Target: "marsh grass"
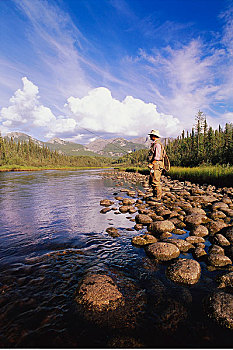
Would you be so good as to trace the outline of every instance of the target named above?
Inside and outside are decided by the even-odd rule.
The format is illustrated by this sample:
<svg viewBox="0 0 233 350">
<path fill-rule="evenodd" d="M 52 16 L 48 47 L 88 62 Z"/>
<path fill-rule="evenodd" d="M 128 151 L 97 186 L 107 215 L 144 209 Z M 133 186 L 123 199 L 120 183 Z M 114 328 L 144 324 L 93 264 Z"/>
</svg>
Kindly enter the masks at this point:
<svg viewBox="0 0 233 350">
<path fill-rule="evenodd" d="M 195 182 L 201 184 L 211 184 L 220 187 L 233 187 L 233 166 L 223 166 L 217 165 L 213 166 L 211 165 L 209 166 L 202 166 L 190 168 L 191 167 L 171 167 L 170 171 L 166 174 L 173 179 L 177 179 L 183 181 L 188 181 Z M 124 170 L 130 172 L 138 172 L 145 175 L 149 174 L 148 168 L 132 167 L 126 168 L 119 168 L 119 170 Z"/>
</svg>

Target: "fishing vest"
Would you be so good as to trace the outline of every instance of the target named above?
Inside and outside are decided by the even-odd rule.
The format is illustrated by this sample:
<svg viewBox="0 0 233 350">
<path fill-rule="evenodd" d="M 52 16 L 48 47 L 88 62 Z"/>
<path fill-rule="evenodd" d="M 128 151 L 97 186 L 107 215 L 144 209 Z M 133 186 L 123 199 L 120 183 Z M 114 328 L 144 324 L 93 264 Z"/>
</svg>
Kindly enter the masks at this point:
<svg viewBox="0 0 233 350">
<path fill-rule="evenodd" d="M 162 166 L 164 170 L 168 172 L 170 169 L 170 162 L 168 157 L 166 153 L 165 147 L 163 145 L 160 141 L 156 141 L 161 145 L 161 157 L 160 161 L 162 162 Z M 149 153 L 147 159 L 148 163 L 152 163 L 154 161 L 155 151 L 154 143 L 153 143 L 149 151 Z"/>
</svg>

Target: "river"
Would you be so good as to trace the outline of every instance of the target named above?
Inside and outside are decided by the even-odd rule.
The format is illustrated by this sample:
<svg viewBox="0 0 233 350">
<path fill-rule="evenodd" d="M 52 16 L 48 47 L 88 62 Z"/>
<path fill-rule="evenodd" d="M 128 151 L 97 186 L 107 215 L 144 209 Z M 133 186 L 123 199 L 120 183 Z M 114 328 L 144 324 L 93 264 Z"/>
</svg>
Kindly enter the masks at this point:
<svg viewBox="0 0 233 350">
<path fill-rule="evenodd" d="M 127 229 L 133 228 L 134 223 L 127 218 L 127 214 L 115 215 L 113 211 L 101 215 L 100 199 L 113 199 L 116 194 L 120 195 L 120 190 L 112 179 L 102 178 L 102 170 L 70 171 L 57 171 L 49 170 L 34 172 L 14 172 L 0 173 L 0 304 L 1 308 L 0 321 L 0 347 L 56 348 L 105 347 L 203 347 L 228 346 L 230 342 L 228 330 L 221 329 L 204 318 L 201 304 L 204 296 L 214 287 L 213 282 L 206 273 L 198 285 L 187 288 L 172 285 L 165 276 L 165 266 L 155 266 L 146 255 L 144 249 L 133 247 L 130 239 L 139 233 Z M 78 284 L 87 271 L 102 272 L 112 275 L 120 284 L 131 284 L 147 298 L 148 306 L 132 327 L 115 328 L 86 321 L 80 316 L 76 308 L 75 295 Z M 164 312 L 165 321 L 158 332 L 154 319 L 158 316 L 151 311 L 151 305 L 155 302 L 154 297 L 160 298 L 157 291 L 160 287 L 166 291 L 167 298 L 164 307 L 173 308 L 170 312 Z M 112 238 L 104 231 L 111 225 L 119 229 L 120 237 Z M 154 286 L 160 286 L 152 293 Z M 132 184 L 123 184 L 129 188 Z M 188 321 L 188 328 L 184 327 Z"/>
</svg>

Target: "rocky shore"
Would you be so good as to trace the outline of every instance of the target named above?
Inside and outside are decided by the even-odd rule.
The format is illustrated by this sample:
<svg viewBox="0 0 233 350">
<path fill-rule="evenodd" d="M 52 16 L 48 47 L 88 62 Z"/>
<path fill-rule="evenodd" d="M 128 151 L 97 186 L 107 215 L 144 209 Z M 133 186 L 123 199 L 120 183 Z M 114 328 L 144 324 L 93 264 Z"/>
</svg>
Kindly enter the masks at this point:
<svg viewBox="0 0 233 350">
<path fill-rule="evenodd" d="M 203 312 L 207 318 L 225 329 L 233 329 L 233 268 L 232 264 L 233 254 L 233 188 L 217 188 L 208 184 L 198 185 L 187 181 L 181 182 L 162 176 L 163 195 L 161 201 L 157 201 L 152 195 L 148 182 L 148 176 L 136 173 L 111 171 L 103 174 L 106 178 L 114 180 L 117 190 L 111 198 L 102 199 L 99 203 L 102 207 L 101 214 L 106 214 L 112 210 L 115 214 L 127 215 L 132 224 L 135 235 L 130 238 L 133 246 L 144 250 L 146 255 L 154 266 L 164 266 L 164 276 L 175 289 L 176 285 L 184 289 L 185 295 L 181 304 L 171 299 L 166 299 L 166 306 L 162 304 L 164 309 L 157 324 L 161 329 L 169 324 L 184 322 L 187 316 L 187 309 L 183 306 L 190 302 L 190 294 L 188 288 L 199 283 L 204 269 L 209 275 L 216 287 L 203 300 Z M 78 305 L 94 317 L 95 313 L 112 315 L 113 319 L 117 315 L 120 309 L 127 319 L 127 307 L 129 303 L 116 282 L 111 279 L 107 274 L 92 274 L 84 277 L 79 286 L 76 299 Z M 106 233 L 114 239 L 120 239 L 121 233 L 113 223 L 111 227 L 106 227 Z M 158 279 L 151 282 L 152 290 L 156 287 L 157 303 L 161 300 L 162 288 Z M 146 303 L 142 296 L 138 297 L 138 291 L 131 295 L 137 295 L 140 305 Z"/>
</svg>

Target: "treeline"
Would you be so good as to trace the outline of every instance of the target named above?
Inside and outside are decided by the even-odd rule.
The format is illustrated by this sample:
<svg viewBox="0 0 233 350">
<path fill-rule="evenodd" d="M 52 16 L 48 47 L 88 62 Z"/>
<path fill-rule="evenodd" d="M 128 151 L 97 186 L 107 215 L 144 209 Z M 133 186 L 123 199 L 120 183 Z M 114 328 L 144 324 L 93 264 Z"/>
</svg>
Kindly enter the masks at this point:
<svg viewBox="0 0 233 350">
<path fill-rule="evenodd" d="M 166 147 L 167 153 L 171 161 L 171 165 L 180 166 L 196 166 L 202 164 L 207 164 L 214 165 L 219 164 L 221 165 L 226 164 L 233 165 L 233 124 L 229 123 L 226 123 L 224 129 L 220 126 L 216 131 L 210 126 L 207 125 L 206 117 L 203 112 L 199 111 L 196 117 L 196 122 L 194 127 L 190 133 L 182 131 L 182 135 L 171 141 L 169 139 Z"/>
<path fill-rule="evenodd" d="M 105 166 L 110 164 L 110 159 L 102 157 L 78 156 L 67 156 L 54 151 L 49 150 L 49 148 L 45 147 L 41 147 L 30 140 L 27 143 L 26 141 L 15 143 L 12 137 L 10 140 L 0 137 L 0 166 L 21 166 L 44 167 L 98 167 Z"/>
<path fill-rule="evenodd" d="M 182 134 L 173 140 L 169 139 L 165 140 L 165 148 L 170 160 L 172 166 L 178 166 L 194 167 L 202 164 L 211 165 L 224 165 L 226 164 L 233 165 L 233 123 L 226 123 L 224 129 L 220 126 L 216 131 L 210 126 L 207 125 L 206 117 L 203 112 L 199 111 L 195 119 L 195 124 L 190 133 L 183 131 Z M 148 154 L 148 150 L 140 150 L 133 153 L 125 155 L 117 160 L 118 164 L 132 165 L 139 166 L 143 166 L 147 164 L 146 159 Z"/>
</svg>

